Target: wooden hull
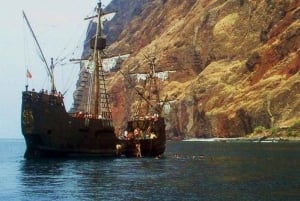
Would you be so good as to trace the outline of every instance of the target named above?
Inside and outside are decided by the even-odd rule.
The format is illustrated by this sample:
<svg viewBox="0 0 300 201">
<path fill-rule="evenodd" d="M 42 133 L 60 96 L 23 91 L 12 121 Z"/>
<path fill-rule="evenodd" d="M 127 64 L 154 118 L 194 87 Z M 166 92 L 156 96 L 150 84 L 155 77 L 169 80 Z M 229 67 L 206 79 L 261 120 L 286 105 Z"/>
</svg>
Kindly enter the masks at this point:
<svg viewBox="0 0 300 201">
<path fill-rule="evenodd" d="M 62 97 L 26 91 L 27 92 L 23 92 L 21 121 L 22 125 L 22 132 L 26 142 L 27 148 L 24 157 L 26 158 L 41 157 L 73 157 L 77 156 L 82 157 L 90 156 L 94 157 L 118 157 L 122 155 L 131 155 L 125 154 L 130 152 L 132 141 L 128 140 L 121 140 L 116 137 L 111 120 L 78 117 L 72 116 L 66 112 L 63 102 Z M 163 154 L 165 147 L 165 133 L 163 137 L 159 139 L 152 140 L 148 139 L 142 140 L 143 139 L 138 140 L 141 145 L 143 156 L 157 156 Z"/>
<path fill-rule="evenodd" d="M 127 131 L 133 134 L 133 138 L 128 137 L 132 139 L 127 140 L 126 147 L 123 153 L 128 157 L 153 157 L 160 156 L 164 153 L 166 140 L 164 118 L 150 118 L 148 119 L 139 119 L 128 122 Z M 155 137 L 151 137 L 149 133 L 153 133 Z M 136 138 L 135 129 L 138 133 Z"/>
<path fill-rule="evenodd" d="M 126 143 L 126 147 L 123 153 L 126 157 L 155 157 L 160 156 L 164 153 L 165 149 L 165 145 L 164 143 L 160 143 L 158 140 L 154 139 L 148 139 L 146 140 L 133 140 Z M 140 144 L 140 156 L 139 155 L 137 147 L 136 144 Z"/>
</svg>

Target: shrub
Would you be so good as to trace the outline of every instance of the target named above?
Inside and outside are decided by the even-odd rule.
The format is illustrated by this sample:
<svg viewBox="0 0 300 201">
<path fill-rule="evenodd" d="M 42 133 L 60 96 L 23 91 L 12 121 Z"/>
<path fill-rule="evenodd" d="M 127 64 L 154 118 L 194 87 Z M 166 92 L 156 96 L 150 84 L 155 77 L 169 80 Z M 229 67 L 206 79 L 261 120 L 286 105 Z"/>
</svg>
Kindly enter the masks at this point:
<svg viewBox="0 0 300 201">
<path fill-rule="evenodd" d="M 257 133 L 261 133 L 265 131 L 266 130 L 264 126 L 258 126 L 254 128 L 254 132 Z"/>
<path fill-rule="evenodd" d="M 293 129 L 289 127 L 287 131 L 287 133 L 288 137 L 292 137 L 295 136 L 295 133 Z"/>
<path fill-rule="evenodd" d="M 272 127 L 271 129 L 271 133 L 272 135 L 276 135 L 278 131 L 278 128 L 276 127 Z"/>
<path fill-rule="evenodd" d="M 293 127 L 298 128 L 300 128 L 300 120 L 298 120 L 293 126 Z"/>
<path fill-rule="evenodd" d="M 255 70 L 254 69 L 255 65 L 260 63 L 261 57 L 258 52 L 254 52 L 248 59 L 246 63 L 246 65 L 247 69 L 251 72 Z"/>
</svg>

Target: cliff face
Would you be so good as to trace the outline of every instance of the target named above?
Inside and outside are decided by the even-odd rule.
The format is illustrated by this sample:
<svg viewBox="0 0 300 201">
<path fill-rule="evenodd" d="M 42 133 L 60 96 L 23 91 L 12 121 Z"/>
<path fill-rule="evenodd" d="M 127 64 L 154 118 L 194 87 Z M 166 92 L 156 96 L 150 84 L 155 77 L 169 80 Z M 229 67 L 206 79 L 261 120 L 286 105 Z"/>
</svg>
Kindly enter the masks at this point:
<svg viewBox="0 0 300 201">
<path fill-rule="evenodd" d="M 172 111 L 166 114 L 168 136 L 203 137 L 230 137 L 243 136 L 251 132 L 258 126 L 263 126 L 267 128 L 290 126 L 300 121 L 300 2 L 296 0 L 193 0 L 186 1 L 176 0 L 130 1 L 113 0 L 110 8 L 117 8 L 121 14 L 130 11 L 125 2 L 140 2 L 136 12 L 132 12 L 128 21 L 121 17 L 115 21 L 120 27 L 112 26 L 109 30 L 113 32 L 111 40 L 115 42 L 108 47 L 111 52 L 131 52 L 131 57 L 122 64 L 123 68 L 147 65 L 143 55 L 155 54 L 161 69 L 176 69 L 162 89 L 162 94 L 177 100 L 171 104 Z M 118 127 L 122 127 L 124 121 L 130 113 L 129 107 L 124 106 L 134 103 L 128 97 L 129 91 L 113 96 L 113 110 Z M 112 86 L 111 90 L 122 91 L 123 84 L 121 76 L 117 73 L 109 78 L 109 82 Z M 126 113 L 121 112 L 124 108 Z"/>
<path fill-rule="evenodd" d="M 113 0 L 105 9 L 108 11 L 117 11 L 117 15 L 110 21 L 106 22 L 105 26 L 104 27 L 104 33 L 106 33 L 107 39 L 107 40 L 109 44 L 119 39 L 119 36 L 121 33 L 125 28 L 130 21 L 141 14 L 143 7 L 146 3 L 151 2 L 148 0 L 133 0 L 135 1 L 129 0 L 131 1 L 125 0 Z"/>
</svg>

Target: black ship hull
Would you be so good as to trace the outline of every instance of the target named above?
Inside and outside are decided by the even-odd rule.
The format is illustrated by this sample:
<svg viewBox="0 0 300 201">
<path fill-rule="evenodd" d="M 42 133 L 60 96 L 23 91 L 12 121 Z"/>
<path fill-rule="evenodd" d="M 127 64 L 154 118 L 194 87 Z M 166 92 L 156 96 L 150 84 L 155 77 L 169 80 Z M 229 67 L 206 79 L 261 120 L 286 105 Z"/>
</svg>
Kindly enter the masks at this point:
<svg viewBox="0 0 300 201">
<path fill-rule="evenodd" d="M 128 136 L 128 139 L 126 143 L 126 147 L 124 150 L 124 154 L 128 157 L 155 157 L 160 156 L 164 153 L 166 140 L 164 118 L 160 117 L 161 118 L 136 119 L 138 120 L 129 121 L 127 127 L 128 134 L 132 134 L 132 136 Z"/>
<path fill-rule="evenodd" d="M 126 157 L 161 157 L 165 150 L 165 145 L 158 140 L 154 139 L 142 139 L 140 140 L 132 140 L 127 142 L 126 145 L 126 149 L 124 149 L 124 152 L 123 152 Z M 139 151 L 137 147 L 138 144 L 140 147 L 140 154 L 139 156 Z"/>
<path fill-rule="evenodd" d="M 165 141 L 164 122 L 162 117 L 155 123 L 158 135 L 157 139 L 138 139 L 132 140 L 124 139 L 122 140 L 116 137 L 112 121 L 100 118 L 80 117 L 67 113 L 64 106 L 62 97 L 54 94 L 50 95 L 42 93 L 24 91 L 22 99 L 22 113 L 21 118 L 22 128 L 22 132 L 26 142 L 27 148 L 24 158 L 45 157 L 73 157 L 77 156 L 82 157 L 90 156 L 103 157 L 116 157 L 124 155 L 129 156 L 136 156 L 136 144 L 140 145 L 141 152 L 142 156 L 158 156 L 164 153 L 165 147 Z"/>
</svg>

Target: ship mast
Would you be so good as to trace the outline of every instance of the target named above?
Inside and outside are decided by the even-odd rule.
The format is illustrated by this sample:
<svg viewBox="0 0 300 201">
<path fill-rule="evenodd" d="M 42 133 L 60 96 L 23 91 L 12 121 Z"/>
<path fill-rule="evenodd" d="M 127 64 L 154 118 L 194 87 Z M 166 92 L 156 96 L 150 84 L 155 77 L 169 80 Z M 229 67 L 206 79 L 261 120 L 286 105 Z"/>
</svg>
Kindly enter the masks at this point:
<svg viewBox="0 0 300 201">
<path fill-rule="evenodd" d="M 160 105 L 160 98 L 159 87 L 157 82 L 158 76 L 157 78 L 156 63 L 156 57 L 147 57 L 145 56 L 148 61 L 149 69 L 144 73 L 130 72 L 127 74 L 139 75 L 143 75 L 140 77 L 145 77 L 144 82 L 141 87 L 141 88 L 136 87 L 130 80 L 127 75 L 121 71 L 120 72 L 127 81 L 129 83 L 130 87 L 134 89 L 137 94 L 140 98 L 140 99 L 137 103 L 133 116 L 133 119 L 137 118 L 141 116 L 153 115 L 158 114 L 156 115 L 161 115 L 162 109 L 166 100 L 167 96 L 164 101 L 162 105 Z M 165 71 L 168 72 L 172 72 L 170 71 Z"/>
<path fill-rule="evenodd" d="M 55 93 L 56 90 L 54 80 L 54 75 L 53 71 L 54 67 L 53 63 L 53 59 L 51 57 L 51 64 L 50 68 L 46 60 L 40 45 L 32 28 L 26 15 L 24 11 L 23 12 L 23 16 L 28 26 L 33 37 L 35 41 L 42 58 L 42 60 L 44 63 L 46 67 L 46 70 L 48 74 L 49 77 L 50 75 L 51 83 L 51 92 L 54 93 Z"/>
<path fill-rule="evenodd" d="M 101 38 L 101 34 L 102 30 L 101 25 L 101 17 L 102 11 L 101 6 L 101 2 L 99 2 L 98 5 L 97 12 L 98 14 L 97 19 L 98 17 L 97 23 L 98 21 L 97 26 L 96 33 L 94 45 L 94 51 L 93 56 L 95 64 L 94 79 L 95 82 L 93 87 L 95 92 L 94 103 L 94 114 L 98 116 L 99 110 L 99 67 L 103 67 L 98 64 L 102 65 L 101 57 L 100 52 L 97 48 L 99 37 Z"/>
<path fill-rule="evenodd" d="M 169 100 L 167 94 L 161 101 L 160 90 L 160 86 L 158 82 L 160 80 L 166 80 L 169 74 L 177 71 L 171 70 L 167 70 L 161 71 L 156 69 L 157 65 L 156 64 L 156 56 L 148 56 L 144 55 L 148 62 L 148 70 L 145 72 L 129 72 L 126 74 L 121 71 L 120 72 L 128 83 L 130 88 L 134 89 L 136 93 L 141 99 L 137 101 L 137 105 L 135 106 L 135 110 L 132 117 L 134 119 L 138 118 L 142 116 L 155 115 L 161 115 L 164 107 L 167 102 L 171 102 L 173 100 Z M 137 77 L 137 81 L 144 80 L 144 82 L 138 87 L 130 81 L 129 75 L 134 75 Z"/>
<path fill-rule="evenodd" d="M 156 66 L 155 62 L 156 58 L 154 57 L 149 59 L 149 65 L 150 69 L 149 78 L 149 89 L 148 94 L 149 92 L 149 98 L 150 100 L 154 100 L 156 104 L 158 104 L 160 100 L 160 96 L 158 87 L 157 83 L 157 79 L 155 78 L 156 70 Z M 147 113 L 151 112 L 150 111 L 149 104 L 147 107 Z M 157 110 L 157 108 L 153 109 L 156 110 Z M 161 112 L 160 109 L 159 111 Z"/>
<path fill-rule="evenodd" d="M 109 106 L 108 97 L 105 80 L 104 77 L 104 72 L 102 64 L 102 51 L 105 47 L 105 43 L 106 43 L 104 38 L 102 35 L 102 28 L 101 17 L 106 14 L 102 11 L 101 4 L 101 0 L 98 4 L 97 13 L 97 26 L 95 38 L 93 46 L 94 50 L 93 54 L 93 58 L 95 66 L 93 78 L 94 82 L 93 81 L 94 103 L 94 109 L 93 114 L 96 116 L 100 116 L 103 118 L 108 119 L 112 119 L 111 111 Z"/>
</svg>

